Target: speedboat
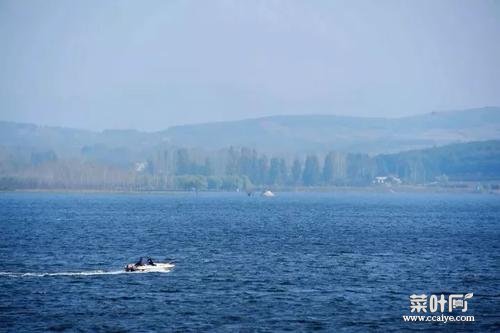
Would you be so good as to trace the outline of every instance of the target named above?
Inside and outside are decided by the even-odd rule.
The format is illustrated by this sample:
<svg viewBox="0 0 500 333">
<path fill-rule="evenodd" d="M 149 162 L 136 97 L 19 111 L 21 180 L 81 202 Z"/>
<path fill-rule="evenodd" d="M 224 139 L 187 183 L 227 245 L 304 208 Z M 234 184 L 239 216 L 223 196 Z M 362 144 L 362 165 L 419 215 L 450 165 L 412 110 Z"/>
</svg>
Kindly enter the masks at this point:
<svg viewBox="0 0 500 333">
<path fill-rule="evenodd" d="M 274 193 L 269 190 L 265 191 L 262 194 L 262 196 L 267 197 L 274 197 L 275 195 Z"/>
<path fill-rule="evenodd" d="M 125 271 L 128 272 L 161 272 L 170 271 L 174 266 L 175 268 L 175 264 L 171 263 L 156 263 L 152 265 L 148 264 L 144 265 L 128 264 L 125 267 Z"/>
<path fill-rule="evenodd" d="M 172 262 L 166 263 L 155 263 L 151 258 L 147 257 L 141 257 L 137 263 L 133 264 L 128 264 L 124 267 L 126 272 L 163 272 L 171 270 L 175 266 Z"/>
</svg>

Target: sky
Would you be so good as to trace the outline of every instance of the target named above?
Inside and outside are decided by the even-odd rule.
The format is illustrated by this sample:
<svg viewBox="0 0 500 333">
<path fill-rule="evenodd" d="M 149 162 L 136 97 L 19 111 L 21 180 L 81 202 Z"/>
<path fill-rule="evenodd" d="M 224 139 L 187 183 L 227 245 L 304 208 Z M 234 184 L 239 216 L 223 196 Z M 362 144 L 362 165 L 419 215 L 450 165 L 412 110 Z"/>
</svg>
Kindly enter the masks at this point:
<svg viewBox="0 0 500 333">
<path fill-rule="evenodd" d="M 31 0 L 21 1 L 0 0 L 0 120 L 100 130 L 107 128 L 130 128 L 144 130 L 158 130 L 181 124 L 244 119 L 271 115 L 310 114 L 398 117 L 440 110 L 448 110 L 500 105 L 500 1 L 425 0 L 421 1 L 310 1 L 304 0 L 206 1 L 148 0 L 144 1 L 110 0 Z"/>
</svg>

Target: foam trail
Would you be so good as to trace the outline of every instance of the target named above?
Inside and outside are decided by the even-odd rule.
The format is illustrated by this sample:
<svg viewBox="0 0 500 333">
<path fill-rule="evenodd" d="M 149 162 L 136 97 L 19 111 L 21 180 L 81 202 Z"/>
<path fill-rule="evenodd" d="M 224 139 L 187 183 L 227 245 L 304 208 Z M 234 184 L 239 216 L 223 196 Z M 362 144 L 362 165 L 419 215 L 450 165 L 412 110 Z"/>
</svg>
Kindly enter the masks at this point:
<svg viewBox="0 0 500 333">
<path fill-rule="evenodd" d="M 0 277 L 10 277 L 14 278 L 27 277 L 35 277 L 58 276 L 87 276 L 110 275 L 129 274 L 133 274 L 150 273 L 148 272 L 126 272 L 123 270 L 108 271 L 96 270 L 94 271 L 70 272 L 27 272 L 23 273 L 17 272 L 0 272 Z M 165 273 L 171 270 L 161 270 L 163 271 L 157 270 L 159 271 L 150 271 L 152 272 L 161 273 Z"/>
</svg>

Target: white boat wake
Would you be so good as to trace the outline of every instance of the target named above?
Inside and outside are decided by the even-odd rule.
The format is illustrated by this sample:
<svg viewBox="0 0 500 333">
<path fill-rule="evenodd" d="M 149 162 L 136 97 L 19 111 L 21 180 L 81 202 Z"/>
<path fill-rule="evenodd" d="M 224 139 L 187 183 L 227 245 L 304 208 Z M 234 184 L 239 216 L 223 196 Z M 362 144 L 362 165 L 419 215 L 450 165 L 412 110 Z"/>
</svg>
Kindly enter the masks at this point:
<svg viewBox="0 0 500 333">
<path fill-rule="evenodd" d="M 24 277 L 40 277 L 63 276 L 89 276 L 108 275 L 131 274 L 159 273 L 166 273 L 172 271 L 163 269 L 161 270 L 138 271 L 136 272 L 127 272 L 123 270 L 106 271 L 100 270 L 89 271 L 75 272 L 17 272 L 0 272 L 0 278 L 3 277 L 19 278 Z"/>
</svg>

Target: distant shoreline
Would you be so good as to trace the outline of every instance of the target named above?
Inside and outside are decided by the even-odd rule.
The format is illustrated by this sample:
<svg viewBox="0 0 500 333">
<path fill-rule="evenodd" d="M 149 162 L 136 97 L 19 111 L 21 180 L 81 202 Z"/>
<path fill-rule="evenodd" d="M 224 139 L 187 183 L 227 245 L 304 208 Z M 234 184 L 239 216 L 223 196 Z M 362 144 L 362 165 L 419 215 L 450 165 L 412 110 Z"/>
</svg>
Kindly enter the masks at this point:
<svg viewBox="0 0 500 333">
<path fill-rule="evenodd" d="M 269 189 L 276 193 L 346 193 L 358 192 L 369 193 L 462 193 L 489 194 L 500 195 L 500 190 L 488 190 L 476 189 L 469 187 L 432 187 L 420 185 L 405 185 L 394 187 L 377 187 L 373 186 L 359 187 L 350 186 L 328 187 L 308 187 L 286 188 L 280 188 L 266 187 L 265 189 Z M 196 191 L 182 190 L 124 190 L 102 189 L 74 189 L 54 188 L 52 189 L 12 189 L 0 190 L 0 193 L 12 193 L 16 192 L 23 193 L 98 193 L 121 194 L 172 194 L 172 195 L 193 193 L 239 193 L 246 196 L 249 192 L 253 196 L 257 196 L 261 194 L 264 189 L 256 189 L 251 191 L 241 190 L 236 190 L 232 191 L 226 190 L 200 190 Z"/>
</svg>

